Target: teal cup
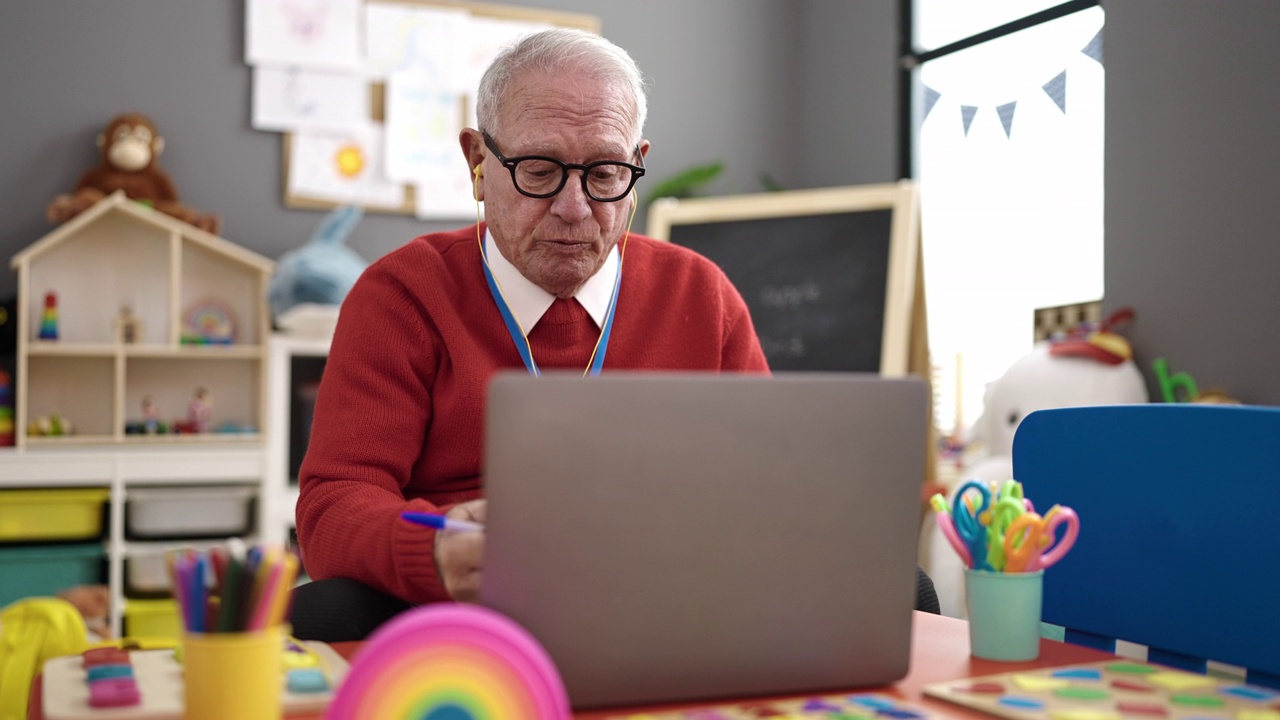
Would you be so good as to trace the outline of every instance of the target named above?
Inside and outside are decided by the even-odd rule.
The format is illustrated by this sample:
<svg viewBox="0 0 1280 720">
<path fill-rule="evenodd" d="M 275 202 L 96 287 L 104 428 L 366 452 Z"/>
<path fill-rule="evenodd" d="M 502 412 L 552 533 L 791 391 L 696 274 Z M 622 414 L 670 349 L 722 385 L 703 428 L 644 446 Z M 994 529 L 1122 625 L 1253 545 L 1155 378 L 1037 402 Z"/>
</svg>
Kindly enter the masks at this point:
<svg viewBox="0 0 1280 720">
<path fill-rule="evenodd" d="M 1028 661 L 1038 658 L 1040 642 L 1040 626 L 1043 591 L 1043 570 L 1026 573 L 1008 573 L 966 569 L 965 578 L 971 654 L 982 659 L 1000 661 Z"/>
</svg>

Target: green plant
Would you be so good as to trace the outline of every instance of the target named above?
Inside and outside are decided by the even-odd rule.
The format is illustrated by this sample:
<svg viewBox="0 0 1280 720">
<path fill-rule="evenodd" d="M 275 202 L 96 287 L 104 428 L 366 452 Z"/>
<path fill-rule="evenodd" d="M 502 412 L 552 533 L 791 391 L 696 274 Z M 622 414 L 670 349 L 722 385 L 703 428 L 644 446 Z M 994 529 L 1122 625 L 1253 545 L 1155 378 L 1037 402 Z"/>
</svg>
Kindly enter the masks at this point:
<svg viewBox="0 0 1280 720">
<path fill-rule="evenodd" d="M 693 166 L 681 171 L 675 175 L 657 183 L 648 194 L 646 202 L 651 202 L 656 199 L 664 197 L 685 198 L 692 196 L 698 188 L 715 180 L 725 170 L 722 162 L 716 161 L 708 164 Z"/>
</svg>

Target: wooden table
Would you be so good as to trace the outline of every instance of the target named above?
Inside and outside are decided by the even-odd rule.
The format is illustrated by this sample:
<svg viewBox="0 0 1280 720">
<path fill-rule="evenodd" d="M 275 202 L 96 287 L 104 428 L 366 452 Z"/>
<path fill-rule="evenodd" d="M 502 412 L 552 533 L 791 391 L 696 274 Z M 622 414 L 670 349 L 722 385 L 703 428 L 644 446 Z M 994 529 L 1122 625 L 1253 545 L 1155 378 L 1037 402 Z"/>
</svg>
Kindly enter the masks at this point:
<svg viewBox="0 0 1280 720">
<path fill-rule="evenodd" d="M 861 692 L 881 692 L 924 707 L 937 716 L 967 720 L 989 720 L 991 716 L 921 695 L 923 687 L 935 682 L 1021 670 L 1102 661 L 1114 658 L 1111 654 L 1088 648 L 1042 639 L 1039 659 L 1030 662 L 1010 663 L 988 661 L 972 658 L 969 653 L 968 627 L 965 621 L 916 611 L 914 618 L 911 663 L 908 675 L 897 683 L 888 686 L 856 689 Z M 686 703 L 638 708 L 621 708 L 575 713 L 576 720 L 601 720 L 644 711 L 655 712 L 725 704 L 721 701 L 713 703 Z M 40 704 L 40 683 L 38 677 L 33 686 L 28 719 L 43 720 Z M 361 642 L 333 643 L 334 649 L 343 656 L 357 662 Z M 296 714 L 287 716 L 292 720 L 324 720 L 320 714 Z M 781 699 L 774 696 L 767 698 L 743 698 L 747 700 Z"/>
</svg>

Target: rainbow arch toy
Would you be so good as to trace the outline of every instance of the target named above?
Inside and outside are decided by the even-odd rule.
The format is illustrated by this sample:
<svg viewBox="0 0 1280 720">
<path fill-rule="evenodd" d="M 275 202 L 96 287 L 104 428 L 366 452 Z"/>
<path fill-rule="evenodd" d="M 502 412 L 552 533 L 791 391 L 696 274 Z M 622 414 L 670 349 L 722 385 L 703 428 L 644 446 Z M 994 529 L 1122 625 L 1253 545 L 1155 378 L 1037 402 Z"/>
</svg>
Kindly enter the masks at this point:
<svg viewBox="0 0 1280 720">
<path fill-rule="evenodd" d="M 571 716 L 567 694 L 555 665 L 540 644 L 526 630 L 502 614 L 479 606 L 449 603 L 420 606 L 403 613 L 379 628 L 359 652 L 326 715 L 327 720 L 357 720 L 365 717 L 386 720 L 568 720 Z"/>
</svg>

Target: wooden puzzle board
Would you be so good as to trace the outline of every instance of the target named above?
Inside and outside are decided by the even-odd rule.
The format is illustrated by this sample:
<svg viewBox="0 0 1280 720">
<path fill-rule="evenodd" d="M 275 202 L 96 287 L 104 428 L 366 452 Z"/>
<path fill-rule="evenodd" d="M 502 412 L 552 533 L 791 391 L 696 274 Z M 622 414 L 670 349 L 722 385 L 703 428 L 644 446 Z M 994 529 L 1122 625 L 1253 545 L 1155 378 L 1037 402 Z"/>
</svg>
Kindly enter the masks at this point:
<svg viewBox="0 0 1280 720">
<path fill-rule="evenodd" d="M 720 705 L 688 710 L 653 713 L 619 715 L 610 720 L 747 720 L 759 718 L 775 718 L 779 720 L 806 720 L 810 719 L 837 720 L 925 720 L 932 717 L 924 710 L 887 695 L 870 693 L 859 694 L 827 695 L 785 700 L 748 702 Z"/>
<path fill-rule="evenodd" d="M 1014 672 L 931 684 L 924 687 L 924 694 L 1001 717 L 1020 720 L 1280 720 L 1280 691 L 1244 684 L 1237 681 L 1190 673 L 1134 661 L 1120 660 Z"/>
<path fill-rule="evenodd" d="M 172 648 L 159 650 L 130 650 L 129 655 L 142 700 L 140 705 L 112 708 L 94 708 L 89 705 L 89 687 L 81 655 L 74 655 L 51 659 L 44 665 L 42 685 L 43 716 L 47 720 L 181 720 L 185 717 L 183 693 L 182 666 L 175 660 Z M 330 690 L 323 692 L 297 694 L 290 692 L 282 686 L 283 710 L 288 713 L 323 712 L 332 700 L 335 689 L 347 675 L 349 663 L 325 643 L 307 641 L 300 643 L 319 656 Z"/>
</svg>

